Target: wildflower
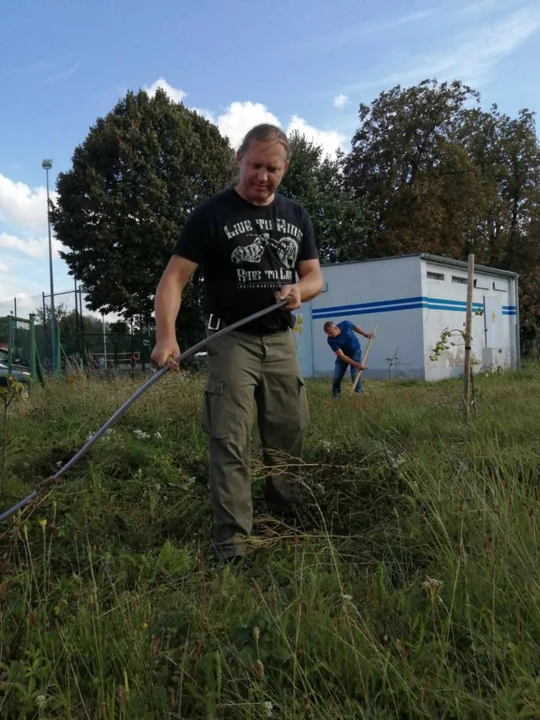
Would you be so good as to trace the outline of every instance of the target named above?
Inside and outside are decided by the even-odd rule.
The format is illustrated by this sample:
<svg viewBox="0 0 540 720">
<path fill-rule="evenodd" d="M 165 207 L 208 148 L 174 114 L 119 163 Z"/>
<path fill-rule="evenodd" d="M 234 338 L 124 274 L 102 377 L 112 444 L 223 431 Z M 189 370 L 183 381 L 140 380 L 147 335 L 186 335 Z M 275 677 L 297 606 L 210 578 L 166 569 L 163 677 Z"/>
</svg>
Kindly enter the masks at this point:
<svg viewBox="0 0 540 720">
<path fill-rule="evenodd" d="M 139 429 L 135 429 L 133 432 L 135 436 L 139 438 L 140 439 L 146 439 L 150 438 L 150 434 L 144 431 Z"/>
<path fill-rule="evenodd" d="M 156 483 L 155 486 L 155 490 L 159 492 L 160 488 L 161 490 L 161 485 L 158 483 Z"/>
<path fill-rule="evenodd" d="M 46 703 L 46 696 L 42 694 L 37 696 L 36 695 L 35 701 L 36 705 L 40 708 L 44 707 Z"/>
<path fill-rule="evenodd" d="M 154 435 L 155 438 L 158 439 L 162 439 L 162 434 L 158 431 L 156 431 Z"/>
<path fill-rule="evenodd" d="M 264 666 L 261 660 L 259 658 L 256 663 L 256 673 L 258 678 L 261 679 L 264 677 Z"/>
<path fill-rule="evenodd" d="M 398 456 L 396 457 L 391 457 L 390 460 L 390 464 L 393 469 L 397 469 L 406 462 L 406 459 L 402 456 Z"/>
<path fill-rule="evenodd" d="M 327 440 L 322 440 L 321 443 L 321 447 L 324 451 L 329 452 L 331 451 L 331 445 L 329 441 Z"/>
<path fill-rule="evenodd" d="M 43 530 L 45 528 L 47 524 L 47 519 L 45 518 L 39 520 L 39 524 Z"/>
<path fill-rule="evenodd" d="M 271 701 L 265 701 L 263 704 L 265 712 L 266 717 L 271 717 L 272 715 L 273 705 Z"/>
<path fill-rule="evenodd" d="M 149 623 L 146 621 L 144 621 L 141 625 L 142 629 L 145 630 L 148 628 Z"/>
<path fill-rule="evenodd" d="M 428 576 L 426 576 L 426 580 L 422 583 L 423 587 L 428 588 L 439 588 L 443 586 L 443 581 L 432 578 Z"/>
<path fill-rule="evenodd" d="M 256 625 L 253 629 L 253 636 L 256 643 L 258 643 L 260 636 L 260 630 Z"/>
<path fill-rule="evenodd" d="M 343 594 L 342 597 L 345 601 L 349 602 L 352 601 L 352 596 L 348 594 Z"/>
</svg>

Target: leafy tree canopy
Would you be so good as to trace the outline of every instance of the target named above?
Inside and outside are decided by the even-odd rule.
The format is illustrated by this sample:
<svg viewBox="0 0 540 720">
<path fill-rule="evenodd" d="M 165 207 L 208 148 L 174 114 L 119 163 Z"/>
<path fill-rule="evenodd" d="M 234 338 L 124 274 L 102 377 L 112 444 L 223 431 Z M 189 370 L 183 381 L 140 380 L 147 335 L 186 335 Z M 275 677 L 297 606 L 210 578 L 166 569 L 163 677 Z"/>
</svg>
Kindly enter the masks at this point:
<svg viewBox="0 0 540 720">
<path fill-rule="evenodd" d="M 182 104 L 171 101 L 164 91 L 158 90 L 151 99 L 145 91 L 128 93 L 105 118 L 98 119 L 85 140 L 73 153 L 71 170 L 59 175 L 57 183 L 58 198 L 56 206 L 51 209 L 51 217 L 57 237 L 67 249 L 60 252 L 74 276 L 85 284 L 90 309 L 105 312 L 117 312 L 127 319 L 140 315 L 149 317 L 153 309 L 153 295 L 182 225 L 190 212 L 202 201 L 225 186 L 231 148 L 216 126 Z M 190 288 L 183 301 L 184 312 L 200 301 L 196 290 Z"/>
<path fill-rule="evenodd" d="M 291 157 L 289 168 L 280 185 L 279 192 L 301 203 L 311 216 L 322 262 L 329 263 L 357 259 L 364 256 L 366 238 L 370 220 L 370 215 L 366 203 L 361 199 L 357 199 L 343 187 L 339 158 L 334 160 L 324 155 L 322 147 L 308 140 L 296 131 L 289 138 Z"/>
</svg>

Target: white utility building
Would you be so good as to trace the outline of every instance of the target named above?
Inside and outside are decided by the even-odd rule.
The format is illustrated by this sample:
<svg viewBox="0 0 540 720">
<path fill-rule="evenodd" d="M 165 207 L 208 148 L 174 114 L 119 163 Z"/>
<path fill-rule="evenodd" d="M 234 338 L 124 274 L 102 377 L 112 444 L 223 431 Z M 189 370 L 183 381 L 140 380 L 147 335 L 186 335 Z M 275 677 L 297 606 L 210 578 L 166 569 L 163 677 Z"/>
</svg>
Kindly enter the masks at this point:
<svg viewBox="0 0 540 720">
<path fill-rule="evenodd" d="M 468 263 L 428 254 L 411 255 L 335 264 L 323 266 L 324 291 L 311 302 L 304 303 L 297 314 L 295 330 L 301 370 L 306 378 L 331 375 L 336 357 L 328 345 L 323 326 L 328 319 L 338 323 L 347 319 L 369 333 L 378 325 L 366 365 L 365 378 L 413 378 L 432 381 L 462 376 L 465 352 L 463 338 L 457 334 L 449 340 L 457 344 L 445 351 L 434 362 L 430 357 L 445 328 L 464 330 L 466 317 L 467 277 Z M 517 274 L 484 266 L 475 266 L 473 312 L 480 309 L 484 312 L 472 318 L 472 359 L 474 373 L 483 368 L 514 368 L 519 366 L 520 354 Z M 364 353 L 369 341 L 358 335 Z"/>
</svg>

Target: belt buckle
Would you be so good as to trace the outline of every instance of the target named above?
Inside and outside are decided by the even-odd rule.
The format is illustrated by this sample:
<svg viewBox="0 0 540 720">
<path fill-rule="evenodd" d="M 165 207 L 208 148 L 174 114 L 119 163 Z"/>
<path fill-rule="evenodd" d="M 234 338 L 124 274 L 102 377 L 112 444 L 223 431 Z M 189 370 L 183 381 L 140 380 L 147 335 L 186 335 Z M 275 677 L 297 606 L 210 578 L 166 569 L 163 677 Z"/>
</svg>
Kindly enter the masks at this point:
<svg viewBox="0 0 540 720">
<path fill-rule="evenodd" d="M 216 325 L 214 326 L 212 325 L 213 319 L 215 317 L 213 313 L 210 313 L 210 314 L 207 326 L 208 330 L 212 331 L 216 331 L 219 330 L 220 324 L 221 323 L 220 318 L 216 318 Z"/>
</svg>

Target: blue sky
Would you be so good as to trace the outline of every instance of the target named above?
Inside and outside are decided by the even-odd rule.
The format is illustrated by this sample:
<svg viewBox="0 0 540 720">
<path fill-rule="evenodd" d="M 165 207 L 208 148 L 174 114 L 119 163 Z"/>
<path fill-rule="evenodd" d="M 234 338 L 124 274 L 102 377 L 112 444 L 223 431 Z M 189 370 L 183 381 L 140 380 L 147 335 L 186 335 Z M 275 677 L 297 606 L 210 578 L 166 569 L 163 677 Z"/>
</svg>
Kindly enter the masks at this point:
<svg viewBox="0 0 540 720">
<path fill-rule="evenodd" d="M 235 145 L 247 129 L 261 120 L 271 119 L 287 129 L 298 128 L 333 152 L 338 145 L 346 149 L 357 124 L 357 104 L 372 101 L 382 90 L 431 78 L 466 81 L 480 91 L 485 108 L 496 102 L 502 111 L 514 115 L 523 107 L 540 111 L 540 87 L 536 78 L 540 60 L 540 0 L 379 0 L 296 0 L 255 3 L 244 0 L 200 0 L 193 2 L 174 0 L 19 0 L 3 3 L 0 36 L 0 78 L 3 98 L 0 126 L 0 315 L 6 314 L 7 302 L 17 295 L 20 315 L 35 309 L 34 297 L 49 289 L 45 186 L 42 158 L 52 157 L 51 191 L 58 172 L 69 169 L 73 150 L 82 141 L 97 117 L 105 115 L 128 89 L 153 91 L 158 83 L 176 98 L 207 115 Z M 55 290 L 62 291 L 74 287 L 64 262 L 57 257 L 54 261 Z"/>
</svg>

